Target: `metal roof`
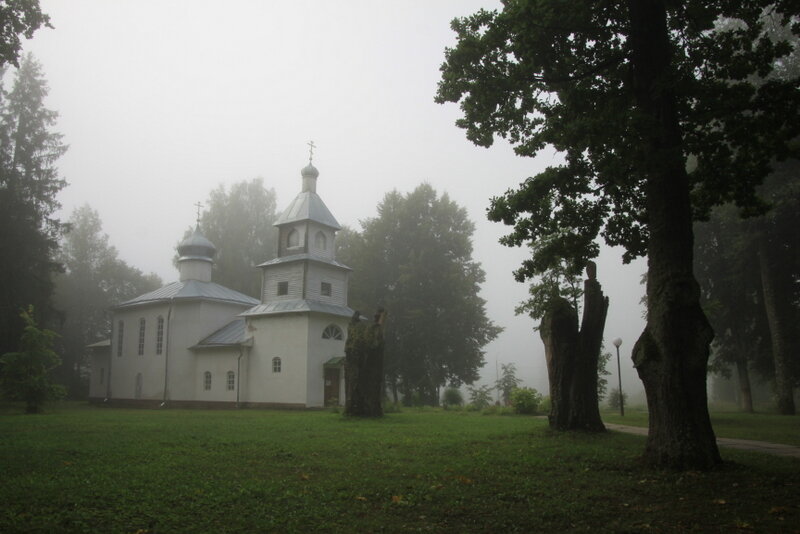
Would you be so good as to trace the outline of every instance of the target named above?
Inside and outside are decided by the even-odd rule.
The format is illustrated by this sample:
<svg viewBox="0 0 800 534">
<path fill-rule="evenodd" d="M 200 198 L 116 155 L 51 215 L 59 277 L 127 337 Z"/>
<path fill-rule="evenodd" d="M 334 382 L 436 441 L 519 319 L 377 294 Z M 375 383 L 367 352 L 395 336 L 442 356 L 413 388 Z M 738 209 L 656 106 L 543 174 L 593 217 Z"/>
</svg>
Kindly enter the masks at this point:
<svg viewBox="0 0 800 534">
<path fill-rule="evenodd" d="M 278 226 L 294 222 L 310 220 L 337 230 L 341 230 L 341 227 L 317 193 L 309 191 L 305 191 L 298 194 L 292 202 L 284 211 L 273 225 Z"/>
<path fill-rule="evenodd" d="M 244 343 L 248 340 L 245 319 L 241 318 L 237 318 L 216 331 L 202 340 L 191 348 L 235 347 Z"/>
<path fill-rule="evenodd" d="M 241 317 L 293 313 L 316 312 L 347 317 L 352 317 L 355 311 L 348 307 L 330 304 L 312 300 L 298 299 L 293 299 L 289 300 L 280 300 L 258 305 L 240 314 Z"/>
<path fill-rule="evenodd" d="M 258 267 L 263 267 L 287 263 L 295 261 L 308 260 L 326 264 L 348 270 L 352 270 L 351 268 L 334 260 L 306 253 L 298 254 L 276 258 L 258 265 Z"/>
<path fill-rule="evenodd" d="M 158 289 L 117 305 L 112 309 L 117 309 L 146 304 L 171 300 L 194 299 L 203 299 L 229 302 L 246 305 L 253 305 L 258 304 L 258 300 L 231 289 L 212 282 L 204 282 L 196 280 L 186 280 L 172 283 Z"/>
</svg>

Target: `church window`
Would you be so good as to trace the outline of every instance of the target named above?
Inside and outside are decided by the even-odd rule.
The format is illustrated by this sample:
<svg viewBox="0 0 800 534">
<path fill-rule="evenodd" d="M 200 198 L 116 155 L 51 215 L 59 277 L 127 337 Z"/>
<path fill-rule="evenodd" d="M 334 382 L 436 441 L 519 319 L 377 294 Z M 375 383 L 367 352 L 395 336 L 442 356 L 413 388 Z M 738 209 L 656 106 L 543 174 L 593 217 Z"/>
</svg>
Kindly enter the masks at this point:
<svg viewBox="0 0 800 534">
<path fill-rule="evenodd" d="M 288 295 L 288 281 L 280 281 L 277 285 L 277 295 L 279 296 L 283 296 Z"/>
<path fill-rule="evenodd" d="M 139 323 L 139 328 L 138 351 L 138 355 L 144 355 L 145 333 L 146 321 L 144 318 L 140 318 Z"/>
<path fill-rule="evenodd" d="M 327 240 L 326 236 L 322 231 L 318 231 L 315 236 L 315 247 L 319 250 L 326 250 L 327 246 Z"/>
<path fill-rule="evenodd" d="M 118 323 L 117 338 L 117 356 L 121 358 L 123 351 L 123 344 L 124 326 L 124 322 L 120 320 Z"/>
<path fill-rule="evenodd" d="M 343 333 L 340 327 L 336 325 L 332 324 L 327 326 L 324 330 L 322 334 L 322 338 L 324 339 L 343 340 Z"/>
<path fill-rule="evenodd" d="M 281 371 L 281 358 L 279 357 L 274 357 L 272 360 L 272 367 L 273 373 L 280 373 Z"/>
<path fill-rule="evenodd" d="M 227 390 L 232 392 L 235 388 L 235 373 L 232 371 L 228 371 L 227 374 Z"/>
<path fill-rule="evenodd" d="M 326 282 L 322 282 L 321 285 L 321 295 L 324 296 L 331 296 L 332 291 L 332 287 L 330 283 Z"/>
<path fill-rule="evenodd" d="M 212 377 L 211 373 L 207 370 L 204 374 L 204 390 L 208 391 L 209 390 L 211 389 Z"/>
<path fill-rule="evenodd" d="M 300 245 L 299 240 L 299 233 L 296 229 L 291 229 L 287 236 L 287 247 L 290 248 L 297 247 Z"/>
<path fill-rule="evenodd" d="M 157 320 L 157 325 L 156 348 L 156 354 L 162 354 L 163 350 L 164 323 L 164 318 L 160 315 Z"/>
<path fill-rule="evenodd" d="M 141 373 L 136 374 L 135 383 L 135 388 L 134 397 L 137 399 L 141 398 L 142 396 L 143 378 Z"/>
</svg>

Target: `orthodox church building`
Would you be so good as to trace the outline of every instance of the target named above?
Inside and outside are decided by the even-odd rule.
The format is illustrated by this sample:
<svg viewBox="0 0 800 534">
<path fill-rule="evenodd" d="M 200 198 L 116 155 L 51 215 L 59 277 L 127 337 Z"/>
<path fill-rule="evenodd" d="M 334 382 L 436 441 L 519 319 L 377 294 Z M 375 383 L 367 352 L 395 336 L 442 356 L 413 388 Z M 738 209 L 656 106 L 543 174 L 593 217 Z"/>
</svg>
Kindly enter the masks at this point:
<svg viewBox="0 0 800 534">
<path fill-rule="evenodd" d="M 146 405 L 261 406 L 308 408 L 344 404 L 344 347 L 348 323 L 354 312 L 347 305 L 349 268 L 335 261 L 335 234 L 341 228 L 316 191 L 318 170 L 310 164 L 301 171 L 302 190 L 276 221 L 279 244 L 277 257 L 258 266 L 263 280 L 260 301 L 212 282 L 212 267 L 216 248 L 198 228 L 178 246 L 180 280 L 118 305 L 112 311 L 112 336 L 109 342 L 98 344 L 91 353 L 90 400 Z"/>
</svg>

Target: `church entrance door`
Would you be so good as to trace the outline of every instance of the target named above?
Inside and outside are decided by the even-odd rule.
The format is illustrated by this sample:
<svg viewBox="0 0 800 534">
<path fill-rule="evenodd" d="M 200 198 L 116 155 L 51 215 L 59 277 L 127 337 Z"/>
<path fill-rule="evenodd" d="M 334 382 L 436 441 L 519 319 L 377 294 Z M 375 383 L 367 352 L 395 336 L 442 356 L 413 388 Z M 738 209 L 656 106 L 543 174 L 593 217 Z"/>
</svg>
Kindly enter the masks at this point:
<svg viewBox="0 0 800 534">
<path fill-rule="evenodd" d="M 325 406 L 335 406 L 339 404 L 340 392 L 340 368 L 326 367 L 324 370 L 324 398 Z"/>
</svg>

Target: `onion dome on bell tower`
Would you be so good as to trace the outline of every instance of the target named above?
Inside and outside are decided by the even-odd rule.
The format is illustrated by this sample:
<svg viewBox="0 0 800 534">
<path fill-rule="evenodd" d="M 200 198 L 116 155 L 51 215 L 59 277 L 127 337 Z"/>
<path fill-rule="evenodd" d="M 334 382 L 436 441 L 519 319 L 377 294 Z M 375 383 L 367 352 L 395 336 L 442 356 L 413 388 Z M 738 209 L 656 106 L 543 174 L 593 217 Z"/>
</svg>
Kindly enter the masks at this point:
<svg viewBox="0 0 800 534">
<path fill-rule="evenodd" d="M 196 280 L 210 283 L 214 256 L 217 250 L 213 243 L 210 241 L 201 233 L 198 222 L 194 232 L 180 243 L 177 248 L 179 257 L 178 262 L 181 281 L 190 280 Z"/>
</svg>

